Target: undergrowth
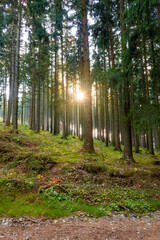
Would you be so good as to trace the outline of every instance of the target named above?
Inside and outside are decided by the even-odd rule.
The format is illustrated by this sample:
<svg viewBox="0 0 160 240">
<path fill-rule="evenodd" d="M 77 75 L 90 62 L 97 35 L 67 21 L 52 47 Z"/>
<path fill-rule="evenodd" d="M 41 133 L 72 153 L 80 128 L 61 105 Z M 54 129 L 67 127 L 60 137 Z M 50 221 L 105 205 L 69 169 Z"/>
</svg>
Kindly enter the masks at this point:
<svg viewBox="0 0 160 240">
<path fill-rule="evenodd" d="M 57 218 L 71 215 L 79 211 L 86 212 L 94 216 L 99 217 L 111 214 L 114 212 L 124 212 L 128 214 L 132 213 L 136 216 L 160 209 L 160 167 L 157 163 L 160 159 L 160 154 L 158 151 L 155 156 L 151 156 L 142 149 L 139 154 L 134 153 L 136 165 L 128 165 L 123 159 L 123 153 L 116 151 L 110 145 L 107 149 L 104 143 L 94 139 L 95 153 L 89 154 L 82 152 L 82 145 L 84 143 L 74 136 L 70 136 L 66 139 L 62 139 L 61 135 L 55 136 L 46 131 L 42 131 L 38 133 L 29 129 L 27 125 L 19 126 L 19 133 L 11 133 L 10 128 L 0 124 L 0 215 L 13 216 L 21 216 L 26 215 L 36 217 L 44 217 Z"/>
</svg>

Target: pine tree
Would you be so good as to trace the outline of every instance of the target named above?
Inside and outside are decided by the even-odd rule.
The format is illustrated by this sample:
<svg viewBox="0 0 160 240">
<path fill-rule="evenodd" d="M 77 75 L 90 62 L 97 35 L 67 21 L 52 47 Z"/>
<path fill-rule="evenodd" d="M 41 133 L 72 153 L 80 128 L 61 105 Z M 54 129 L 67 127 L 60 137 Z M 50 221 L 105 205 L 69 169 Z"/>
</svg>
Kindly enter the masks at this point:
<svg viewBox="0 0 160 240">
<path fill-rule="evenodd" d="M 87 2 L 86 0 L 82 0 L 82 22 L 83 40 L 83 44 L 84 64 L 84 83 L 85 89 L 84 87 L 85 93 L 85 97 L 84 114 L 84 146 L 83 144 L 84 149 L 90 152 L 93 152 L 94 150 L 93 146 L 92 127 L 92 116 L 91 97 L 91 88 L 90 71 L 89 52 L 88 35 L 87 16 Z"/>
</svg>

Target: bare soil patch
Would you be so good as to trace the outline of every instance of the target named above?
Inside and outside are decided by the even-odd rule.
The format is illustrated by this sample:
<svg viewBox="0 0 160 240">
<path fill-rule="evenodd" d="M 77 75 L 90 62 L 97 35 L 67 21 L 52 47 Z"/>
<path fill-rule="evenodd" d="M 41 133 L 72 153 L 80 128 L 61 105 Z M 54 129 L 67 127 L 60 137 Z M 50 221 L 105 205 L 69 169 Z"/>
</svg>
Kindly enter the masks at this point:
<svg viewBox="0 0 160 240">
<path fill-rule="evenodd" d="M 160 240 L 160 213 L 156 212 L 150 217 L 139 218 L 139 219 L 132 217 L 126 217 L 122 214 L 114 215 L 109 217 L 105 217 L 97 219 L 89 216 L 87 214 L 77 213 L 77 215 L 73 216 L 63 219 L 52 220 L 32 219 L 25 217 L 17 219 L 13 218 L 0 218 L 0 239 L 11 240 L 72 240 L 83 240 L 111 240 L 115 239 L 120 240 L 137 240 L 141 239 L 146 240 Z"/>
</svg>

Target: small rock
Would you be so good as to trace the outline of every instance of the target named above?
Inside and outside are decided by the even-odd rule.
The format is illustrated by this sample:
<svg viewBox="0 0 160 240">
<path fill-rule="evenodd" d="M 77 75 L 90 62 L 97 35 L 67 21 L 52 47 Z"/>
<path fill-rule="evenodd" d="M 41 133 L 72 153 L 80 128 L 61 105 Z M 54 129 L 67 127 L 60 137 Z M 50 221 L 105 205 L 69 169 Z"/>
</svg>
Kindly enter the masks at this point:
<svg viewBox="0 0 160 240">
<path fill-rule="evenodd" d="M 121 215 L 117 215 L 117 219 L 121 220 L 125 218 L 124 214 L 119 214 Z"/>
<path fill-rule="evenodd" d="M 32 238 L 32 236 L 28 236 L 24 239 L 27 240 L 33 239 Z"/>
</svg>

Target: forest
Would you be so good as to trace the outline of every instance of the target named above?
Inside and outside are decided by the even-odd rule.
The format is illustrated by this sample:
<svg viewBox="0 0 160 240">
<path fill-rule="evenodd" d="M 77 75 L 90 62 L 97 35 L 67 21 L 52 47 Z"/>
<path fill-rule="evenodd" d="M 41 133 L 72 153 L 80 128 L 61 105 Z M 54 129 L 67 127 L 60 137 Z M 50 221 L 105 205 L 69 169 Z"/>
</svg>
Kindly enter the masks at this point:
<svg viewBox="0 0 160 240">
<path fill-rule="evenodd" d="M 133 212 L 139 214 L 157 211 L 160 207 L 159 201 L 160 157 L 160 15 L 160 0 L 29 0 L 2 0 L 0 4 L 0 174 L 0 188 L 1 200 L 0 215 L 15 216 L 21 216 L 26 215 L 34 217 L 45 216 L 53 218 L 70 215 L 70 213 L 82 210 L 96 216 L 103 216 L 113 211 Z M 59 212 L 51 207 L 51 199 L 59 204 Z M 71 201 L 75 202 L 71 210 Z M 7 208 L 12 202 L 12 209 Z M 6 193 L 8 205 L 4 197 Z M 43 202 L 40 209 L 38 203 Z M 65 213 L 63 205 L 67 206 Z M 28 204 L 26 210 L 23 205 Z"/>
<path fill-rule="evenodd" d="M 136 146 L 134 151 L 139 152 L 140 145 L 154 155 L 154 149 L 160 149 L 160 122 L 159 99 L 160 91 L 159 52 L 160 12 L 159 1 L 92 1 L 82 8 L 81 14 L 81 1 L 35 1 L 3 1 L 1 8 L 0 50 L 1 56 L 0 68 L 1 74 L 1 116 L 8 126 L 13 122 L 13 132 L 18 129 L 18 121 L 22 124 L 29 124 L 33 131 L 47 130 L 56 135 L 61 132 L 64 139 L 72 133 L 85 141 L 84 148 L 93 151 L 92 137 L 105 142 L 107 147 L 110 141 L 117 151 L 121 151 L 121 142 L 124 146 L 124 157 L 133 162 L 132 145 Z M 89 26 L 87 26 L 86 10 L 89 14 Z M 89 44 L 91 49 L 89 58 Z"/>
</svg>

